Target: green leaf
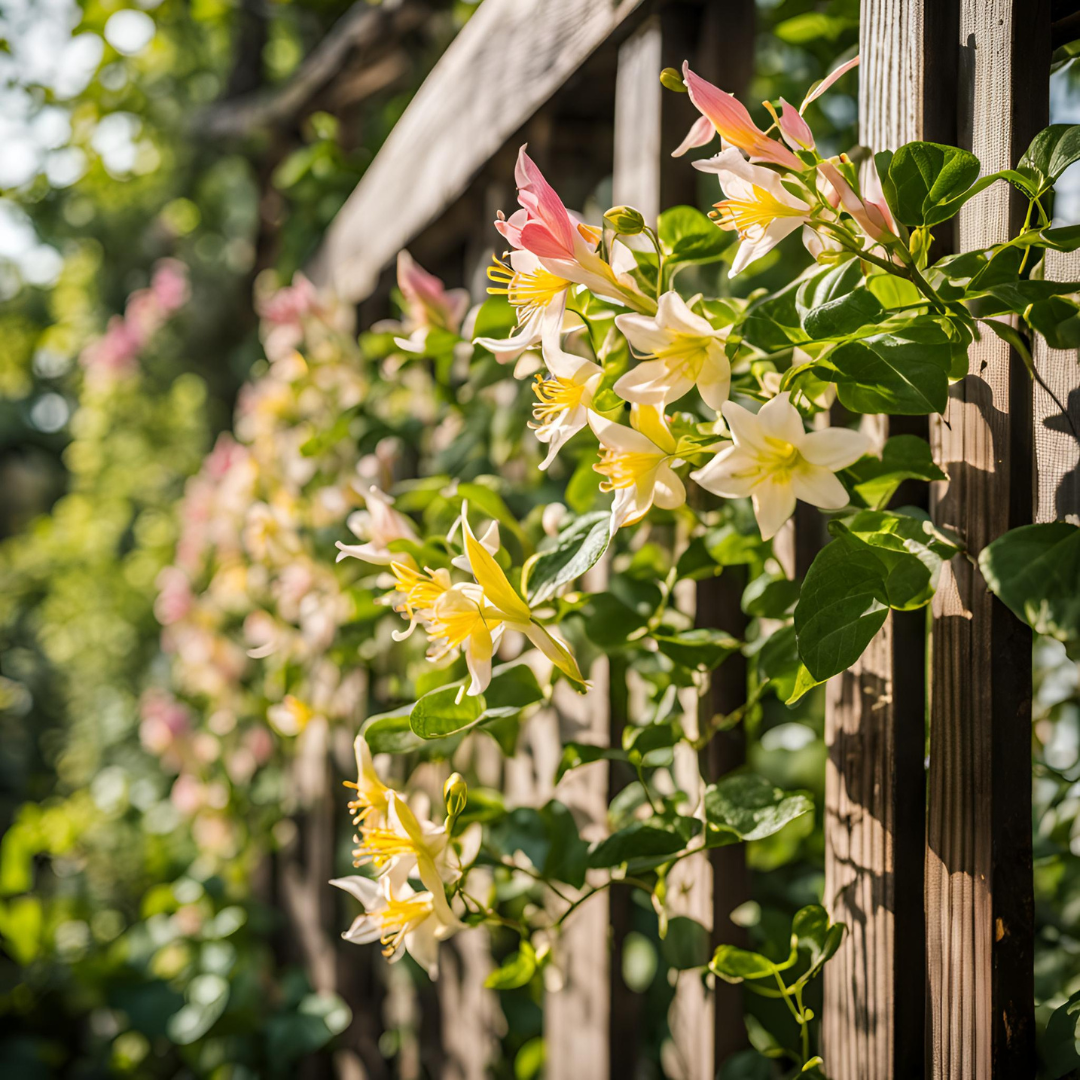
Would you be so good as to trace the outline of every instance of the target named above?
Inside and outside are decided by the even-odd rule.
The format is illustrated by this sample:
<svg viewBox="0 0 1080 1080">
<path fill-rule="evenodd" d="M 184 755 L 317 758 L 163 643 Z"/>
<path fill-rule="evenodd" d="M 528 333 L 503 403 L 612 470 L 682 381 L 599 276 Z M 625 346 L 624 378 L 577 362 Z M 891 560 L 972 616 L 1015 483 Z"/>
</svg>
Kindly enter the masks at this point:
<svg viewBox="0 0 1080 1080">
<path fill-rule="evenodd" d="M 824 377 L 836 382 L 839 400 L 849 410 L 860 413 L 887 413 L 897 415 L 918 415 L 943 412 L 947 403 L 949 374 L 952 359 L 949 338 L 937 324 L 924 324 L 893 333 L 881 334 L 842 344 L 829 353 L 826 362 L 818 367 Z"/>
<path fill-rule="evenodd" d="M 763 777 L 747 772 L 736 772 L 707 787 L 704 797 L 704 808 L 708 829 L 707 840 L 708 846 L 719 846 L 740 841 L 758 840 L 778 832 L 792 820 L 813 811 L 813 801 L 806 793 L 790 793 L 776 787 Z"/>
<path fill-rule="evenodd" d="M 579 888 L 584 883 L 588 852 L 588 846 L 580 837 L 571 812 L 566 806 L 556 800 L 552 800 L 539 810 L 525 807 L 517 808 L 489 827 L 490 844 L 498 851 L 510 856 L 521 851 L 542 876 Z"/>
<path fill-rule="evenodd" d="M 771 683 L 771 689 L 781 701 L 787 701 L 795 688 L 797 676 L 801 665 L 798 653 L 795 630 L 793 625 L 789 624 L 772 632 L 765 640 L 756 654 L 759 676 Z"/>
<path fill-rule="evenodd" d="M 702 671 L 712 671 L 731 655 L 739 651 L 741 643 L 726 632 L 712 628 L 697 628 L 668 635 L 656 634 L 652 635 L 660 651 L 681 666 Z"/>
<path fill-rule="evenodd" d="M 885 580 L 885 570 L 881 560 L 860 541 L 847 535 L 840 535 L 818 553 L 806 575 L 794 617 L 799 653 L 810 674 L 819 682 L 849 668 L 856 661 L 885 622 L 889 603 Z"/>
<path fill-rule="evenodd" d="M 929 142 L 912 142 L 900 147 L 893 155 L 887 173 L 893 193 L 892 207 L 899 221 L 908 226 L 929 225 L 945 220 L 957 211 L 958 205 L 950 212 L 946 205 L 955 200 L 970 188 L 979 175 L 980 163 L 974 155 L 958 148 Z"/>
<path fill-rule="evenodd" d="M 747 979 L 773 978 L 778 969 L 772 961 L 762 955 L 730 945 L 721 945 L 716 951 L 709 966 L 712 971 L 729 983 L 739 983 Z"/>
<path fill-rule="evenodd" d="M 774 294 L 752 304 L 748 309 L 742 328 L 743 337 L 751 344 L 767 352 L 774 352 L 807 340 L 807 335 L 803 329 L 796 301 L 797 294 L 802 285 L 802 281 L 796 281 Z"/>
<path fill-rule="evenodd" d="M 702 924 L 691 918 L 676 915 L 668 921 L 667 932 L 661 943 L 661 955 L 669 967 L 678 970 L 687 970 L 707 966 L 710 958 L 710 933 Z"/>
<path fill-rule="evenodd" d="M 610 515 L 606 512 L 596 512 L 580 517 L 559 533 L 554 546 L 536 554 L 526 563 L 524 585 L 530 604 L 539 604 L 555 595 L 561 587 L 580 577 L 600 559 L 608 547 Z"/>
<path fill-rule="evenodd" d="M 720 257 L 727 244 L 727 239 L 719 228 L 701 211 L 691 206 L 684 205 L 670 208 L 659 215 L 657 234 L 666 257 L 675 262 L 706 261 Z"/>
<path fill-rule="evenodd" d="M 463 731 L 481 722 L 498 720 L 516 716 L 526 707 L 542 700 L 544 695 L 531 668 L 522 661 L 499 666 L 493 670 L 491 682 L 483 695 L 469 696 L 462 693 L 463 679 L 423 695 L 412 708 L 409 719 L 412 731 L 423 739 L 437 739 Z"/>
<path fill-rule="evenodd" d="M 806 12 L 783 20 L 774 27 L 773 34 L 785 44 L 803 46 L 821 40 L 834 41 L 849 29 L 857 26 L 857 21 L 848 17 L 817 12 Z"/>
<path fill-rule="evenodd" d="M 557 784 L 568 771 L 602 760 L 613 760 L 626 761 L 628 756 L 625 750 L 605 747 L 573 741 L 564 744 L 562 754 L 555 778 Z"/>
<path fill-rule="evenodd" d="M 1052 1013 L 1039 1044 L 1040 1058 L 1045 1067 L 1047 1076 L 1056 1079 L 1071 1075 L 1080 1065 L 1080 990 Z"/>
<path fill-rule="evenodd" d="M 372 754 L 389 753 L 393 754 L 411 752 L 425 746 L 424 741 L 412 731 L 410 720 L 411 707 L 406 706 L 403 711 L 387 713 L 372 717 L 366 722 L 362 730 Z"/>
<path fill-rule="evenodd" d="M 673 823 L 660 819 L 636 821 L 598 842 L 590 850 L 587 864 L 592 868 L 609 868 L 637 859 L 663 858 L 675 854 L 683 849 L 699 825 L 694 819 L 682 818 Z"/>
<path fill-rule="evenodd" d="M 1080 640 L 1080 528 L 1065 521 L 1025 526 L 1009 531 L 986 547 L 979 555 L 979 567 L 990 590 L 1018 616 L 1037 632 L 1071 644 Z"/>
<path fill-rule="evenodd" d="M 598 593 L 591 597 L 586 612 L 585 629 L 588 639 L 595 645 L 604 650 L 615 650 L 625 647 L 629 636 L 644 628 L 648 622 L 648 616 L 640 613 L 609 593 Z"/>
<path fill-rule="evenodd" d="M 915 435 L 897 435 L 888 439 L 879 458 L 870 456 L 862 458 L 846 471 L 854 482 L 854 490 L 869 507 L 880 508 L 887 505 L 902 481 L 909 479 L 927 481 L 946 479 L 945 474 L 933 461 L 931 448 L 925 440 Z"/>
<path fill-rule="evenodd" d="M 844 924 L 832 924 L 825 909 L 819 905 L 810 905 L 797 912 L 793 919 L 792 928 L 792 947 L 807 951 L 810 959 L 810 968 L 799 978 L 799 983 L 804 984 L 816 975 L 839 948 L 845 929 Z"/>
<path fill-rule="evenodd" d="M 1075 349 L 1080 347 L 1080 308 L 1076 301 L 1060 296 L 1055 296 L 1033 304 L 1028 311 L 1027 318 L 1030 325 L 1044 337 L 1051 348 L 1058 349 Z"/>
<path fill-rule="evenodd" d="M 800 591 L 800 581 L 783 578 L 774 578 L 767 575 L 761 575 L 749 584 L 744 591 L 741 603 L 742 611 L 750 616 L 781 620 L 791 614 L 798 599 Z"/>
<path fill-rule="evenodd" d="M 532 979 L 537 969 L 537 955 L 531 944 L 522 938 L 518 951 L 510 954 L 500 967 L 489 974 L 484 983 L 485 988 L 497 990 L 507 990 L 519 988 L 528 984 Z"/>
<path fill-rule="evenodd" d="M 870 291 L 861 285 L 863 278 L 860 262 L 856 259 L 850 259 L 827 271 L 804 281 L 797 292 L 796 301 L 803 327 L 810 338 L 819 339 L 846 335 L 867 324 L 879 322 L 883 312 L 882 304 Z"/>
<path fill-rule="evenodd" d="M 1037 134 L 1017 165 L 1018 172 L 1035 180 L 1034 195 L 1040 195 L 1055 183 L 1069 166 L 1080 159 L 1080 126 L 1054 123 Z"/>
</svg>

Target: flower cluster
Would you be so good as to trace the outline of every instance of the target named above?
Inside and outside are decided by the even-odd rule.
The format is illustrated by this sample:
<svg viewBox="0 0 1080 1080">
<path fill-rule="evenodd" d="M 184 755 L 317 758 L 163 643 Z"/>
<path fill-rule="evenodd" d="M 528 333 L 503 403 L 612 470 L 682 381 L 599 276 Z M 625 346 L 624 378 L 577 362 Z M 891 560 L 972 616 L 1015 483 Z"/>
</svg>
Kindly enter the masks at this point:
<svg viewBox="0 0 1080 1080">
<path fill-rule="evenodd" d="M 730 313 L 661 285 L 666 277 L 662 245 L 635 212 L 607 215 L 616 235 L 580 223 L 567 209 L 522 146 L 517 165 L 519 211 L 494 223 L 513 250 L 492 267 L 493 293 L 504 295 L 517 312 L 516 330 L 505 339 L 480 338 L 476 341 L 503 362 L 539 345 L 546 371 L 535 379 L 534 430 L 549 451 L 540 468 L 546 469 L 573 436 L 589 427 L 601 446 L 594 469 L 602 476 L 601 491 L 612 492 L 611 532 L 640 521 L 653 506 L 672 511 L 686 503 L 686 487 L 678 469 L 688 463 L 699 465 L 688 475 L 719 497 L 750 497 L 763 538 L 770 539 L 793 513 L 797 498 L 829 511 L 846 507 L 850 496 L 835 475 L 871 451 L 871 439 L 856 430 L 805 431 L 799 398 L 812 413 L 816 404 L 799 391 L 781 389 L 777 380 L 750 374 L 756 358 L 731 331 Z M 823 261 L 852 257 L 888 259 L 898 231 L 875 177 L 862 194 L 849 159 L 821 159 L 803 113 L 810 103 L 858 61 L 839 66 L 806 97 L 799 111 L 783 100 L 769 132 L 758 128 L 743 105 L 684 66 L 685 87 L 702 116 L 676 154 L 704 144 L 719 133 L 726 149 L 694 166 L 717 176 L 725 196 L 713 212 L 717 226 L 737 233 L 738 246 L 729 269 L 733 276 L 772 250 L 786 236 L 800 227 L 808 250 Z M 614 326 L 625 340 L 631 365 L 613 381 L 606 378 L 610 365 L 584 354 L 582 329 L 594 325 L 596 307 L 584 304 L 586 291 L 596 300 L 630 310 L 614 316 Z M 694 390 L 717 420 L 677 435 L 664 411 Z M 653 297 L 639 268 L 630 237 L 619 232 L 649 235 L 660 257 Z M 732 400 L 733 391 L 743 394 L 745 405 Z M 623 422 L 624 405 L 629 405 L 629 425 Z"/>
<path fill-rule="evenodd" d="M 348 807 L 357 830 L 353 855 L 354 867 L 369 867 L 376 876 L 352 875 L 330 881 L 360 902 L 364 910 L 341 936 L 356 945 L 379 941 L 390 961 L 399 959 L 406 950 L 433 979 L 438 973 L 438 944 L 464 927 L 448 900 L 447 885 L 460 892 L 464 876 L 478 853 L 482 829 L 475 823 L 456 836 L 452 834 L 456 816 L 464 806 L 467 791 L 463 778 L 454 773 L 443 786 L 448 812 L 442 825 L 424 819 L 399 792 L 385 785 L 378 776 L 364 735 L 358 735 L 355 742 L 358 782 L 346 784 L 356 792 Z"/>
</svg>

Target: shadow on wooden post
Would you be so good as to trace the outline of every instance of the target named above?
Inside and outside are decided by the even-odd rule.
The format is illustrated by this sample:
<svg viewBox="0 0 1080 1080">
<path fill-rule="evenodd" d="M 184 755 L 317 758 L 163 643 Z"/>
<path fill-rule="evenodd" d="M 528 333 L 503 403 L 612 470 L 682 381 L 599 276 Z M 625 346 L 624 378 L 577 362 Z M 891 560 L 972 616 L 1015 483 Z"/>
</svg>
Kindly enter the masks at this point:
<svg viewBox="0 0 1080 1080">
<path fill-rule="evenodd" d="M 944 571 L 935 601 L 931 664 L 931 725 L 926 878 L 928 966 L 928 1076 L 969 1080 L 1029 1076 L 1034 1073 L 1030 724 L 1031 692 L 1031 633 L 990 595 L 974 564 L 959 556 Z M 1009 528 L 1031 521 L 1032 424 L 1030 380 L 1018 356 L 989 334 L 970 348 L 971 374 L 952 387 L 945 420 L 932 423 L 937 459 L 950 477 L 935 494 L 935 521 L 959 532 L 972 554 Z M 959 140 L 979 157 L 985 172 L 1014 166 L 1030 140 L 1047 120 L 1050 3 L 961 0 L 959 35 Z M 967 204 L 959 216 L 960 250 L 981 248 L 1006 239 L 1019 226 L 1022 209 L 1011 187 L 996 185 Z"/>
</svg>

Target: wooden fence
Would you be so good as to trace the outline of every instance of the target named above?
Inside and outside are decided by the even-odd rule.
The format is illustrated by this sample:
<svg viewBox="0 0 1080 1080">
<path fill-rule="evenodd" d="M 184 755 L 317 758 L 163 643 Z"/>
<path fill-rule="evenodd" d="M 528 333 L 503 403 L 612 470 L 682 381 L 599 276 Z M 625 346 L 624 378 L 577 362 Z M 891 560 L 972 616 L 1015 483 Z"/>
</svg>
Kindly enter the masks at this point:
<svg viewBox="0 0 1080 1080">
<path fill-rule="evenodd" d="M 931 613 L 893 613 L 856 667 L 831 681 L 827 691 L 826 905 L 851 931 L 825 971 L 824 1057 L 833 1080 L 1022 1077 L 1034 1075 L 1030 726 L 1031 634 L 988 592 L 974 565 L 960 556 L 947 567 Z M 371 316 L 386 302 L 391 260 L 404 245 L 432 268 L 468 284 L 489 257 L 479 246 L 496 208 L 511 205 L 513 152 L 523 140 L 570 204 L 610 174 L 614 203 L 631 203 L 653 220 L 662 206 L 695 201 L 695 173 L 668 157 L 695 115 L 685 97 L 661 92 L 657 72 L 688 57 L 705 76 L 739 93 L 750 83 L 755 36 L 754 0 L 487 0 L 434 70 L 332 227 L 312 272 Z M 1080 4 L 1030 0 L 862 0 L 859 141 L 879 151 L 919 138 L 972 148 L 988 171 L 1014 166 L 1032 135 L 1047 122 L 1050 48 L 1080 36 Z M 890 432 L 928 435 L 949 478 L 930 494 L 933 516 L 977 549 L 1010 527 L 1080 512 L 1079 455 L 1056 406 L 999 338 L 971 346 L 971 375 L 953 387 L 944 418 L 893 420 Z M 548 1080 L 633 1076 L 639 1003 L 621 981 L 620 962 L 628 889 L 585 904 L 569 925 L 567 981 L 544 1008 Z M 440 1046 L 421 1050 L 430 1070 L 464 1080 L 486 1076 L 497 1013 L 481 984 L 485 959 L 457 946 L 431 1005 L 441 1019 L 420 1033 Z M 524 749 L 501 777 L 511 803 L 548 799 L 560 736 L 603 743 L 620 730 L 626 689 L 605 662 L 590 674 L 597 688 L 587 701 L 556 701 L 557 712 L 532 720 Z M 707 993 L 697 974 L 683 973 L 669 1019 L 674 1047 L 664 1069 L 680 1080 L 710 1080 L 728 1055 L 746 1044 L 740 989 L 722 983 Z M 673 885 L 685 912 L 711 928 L 715 942 L 738 942 L 743 932 L 728 915 L 751 894 L 742 848 L 729 846 L 684 862 Z M 966 205 L 941 251 L 995 244 L 1018 225 L 1012 189 L 998 183 Z M 603 830 L 607 802 L 620 780 L 601 762 L 572 774 L 557 793 L 595 830 Z M 697 622 L 742 632 L 737 576 L 697 585 Z M 680 782 L 698 786 L 742 763 L 742 737 L 731 731 L 715 739 L 703 761 L 679 760 Z M 1075 355 L 1039 350 L 1038 370 L 1080 424 L 1080 368 Z M 728 713 L 746 698 L 746 669 L 733 659 L 718 669 L 702 709 Z M 791 573 L 803 573 L 821 538 L 814 518 L 798 518 L 777 544 Z M 1077 256 L 1050 256 L 1048 272 L 1065 280 L 1080 275 Z M 370 1024 L 356 1030 L 371 1044 Z"/>
</svg>

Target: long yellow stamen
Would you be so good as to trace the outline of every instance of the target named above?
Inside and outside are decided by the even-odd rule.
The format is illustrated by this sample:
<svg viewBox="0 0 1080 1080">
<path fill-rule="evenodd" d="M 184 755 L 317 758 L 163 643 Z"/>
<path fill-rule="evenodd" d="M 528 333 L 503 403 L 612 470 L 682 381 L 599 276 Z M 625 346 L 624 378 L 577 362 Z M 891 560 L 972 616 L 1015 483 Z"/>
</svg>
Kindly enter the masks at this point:
<svg viewBox="0 0 1080 1080">
<path fill-rule="evenodd" d="M 659 465 L 668 455 L 643 452 L 626 452 L 605 448 L 599 461 L 593 465 L 594 471 L 608 478 L 599 485 L 601 492 L 607 493 L 614 490 L 633 486 L 645 475 Z"/>
<path fill-rule="evenodd" d="M 411 840 L 390 829 L 380 828 L 361 828 L 359 836 L 353 837 L 357 845 L 353 851 L 354 865 L 359 866 L 366 862 L 371 862 L 378 870 L 393 858 L 399 856 L 417 854 L 416 846 Z"/>
<path fill-rule="evenodd" d="M 394 561 L 389 566 L 395 578 L 397 591 L 401 593 L 404 599 L 395 609 L 404 614 L 410 615 L 415 610 L 424 611 L 433 607 L 436 602 L 448 589 L 448 585 L 439 581 L 431 572 L 422 572 L 404 563 Z"/>
<path fill-rule="evenodd" d="M 434 908 L 433 899 L 429 893 L 423 893 L 403 899 L 390 899 L 379 914 L 379 919 L 381 932 L 380 943 L 384 946 L 383 955 L 389 957 L 396 951 L 402 939 L 412 926 L 430 915 Z"/>
<path fill-rule="evenodd" d="M 805 210 L 791 206 L 783 202 L 770 192 L 753 184 L 754 199 L 729 199 L 716 204 L 716 212 L 710 214 L 721 228 L 737 230 L 740 239 L 746 239 L 750 233 L 762 230 L 779 217 L 800 217 L 806 214 Z"/>
<path fill-rule="evenodd" d="M 537 374 L 533 388 L 538 402 L 533 408 L 533 418 L 541 425 L 557 418 L 561 413 L 574 409 L 581 404 L 586 386 L 571 379 L 555 377 L 546 378 Z"/>
<path fill-rule="evenodd" d="M 468 640 L 479 625 L 489 625 L 478 604 L 470 604 L 463 609 L 449 609 L 444 608 L 433 615 L 428 626 L 428 634 L 430 641 L 443 640 L 443 645 L 436 655 L 441 656 Z"/>
<path fill-rule="evenodd" d="M 499 284 L 486 288 L 489 294 L 506 296 L 511 305 L 519 309 L 519 322 L 525 321 L 539 310 L 546 307 L 556 299 L 558 295 L 569 287 L 571 283 L 541 267 L 530 274 L 519 273 L 496 256 L 487 271 L 489 279 Z"/>
</svg>

